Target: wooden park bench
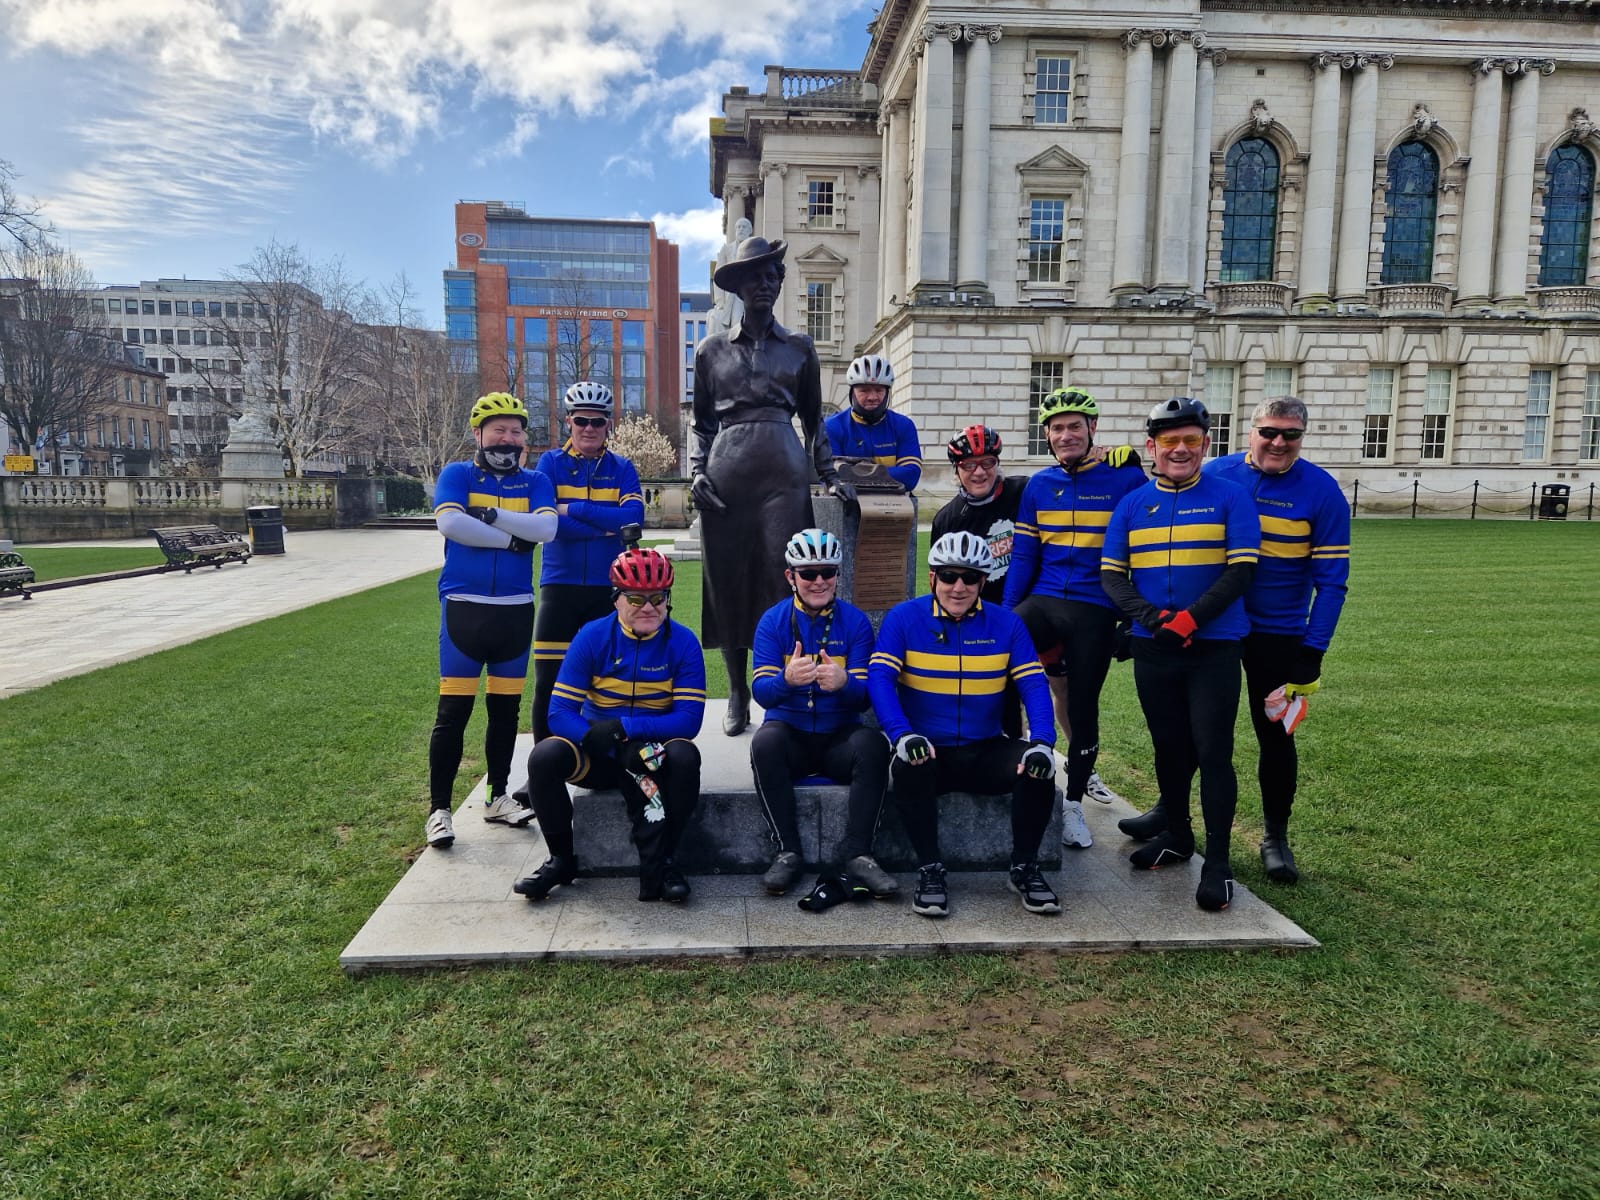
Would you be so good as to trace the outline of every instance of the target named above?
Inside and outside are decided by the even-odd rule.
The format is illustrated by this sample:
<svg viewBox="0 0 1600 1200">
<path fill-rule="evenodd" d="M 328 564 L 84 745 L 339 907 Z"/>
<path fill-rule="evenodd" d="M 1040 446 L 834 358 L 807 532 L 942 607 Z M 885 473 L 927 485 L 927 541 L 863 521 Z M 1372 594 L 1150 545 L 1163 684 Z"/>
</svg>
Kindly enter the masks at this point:
<svg viewBox="0 0 1600 1200">
<path fill-rule="evenodd" d="M 252 554 L 248 541 L 241 535 L 228 532 L 215 525 L 197 525 L 151 528 L 147 532 L 155 538 L 166 559 L 168 569 L 183 568 L 188 574 L 197 566 L 212 565 L 219 568 L 228 561 L 247 562 Z"/>
<path fill-rule="evenodd" d="M 15 591 L 20 591 L 24 599 L 31 599 L 32 592 L 28 585 L 35 581 L 34 569 L 26 565 L 20 554 L 13 552 L 0 553 L 0 594 Z"/>
</svg>

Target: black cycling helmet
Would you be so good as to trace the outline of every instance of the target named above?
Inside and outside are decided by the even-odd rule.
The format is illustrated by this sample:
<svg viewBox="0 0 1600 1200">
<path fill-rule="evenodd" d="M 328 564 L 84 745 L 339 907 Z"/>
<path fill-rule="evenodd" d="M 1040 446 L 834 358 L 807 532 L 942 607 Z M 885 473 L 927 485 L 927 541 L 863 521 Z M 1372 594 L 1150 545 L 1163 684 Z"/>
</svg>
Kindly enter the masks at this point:
<svg viewBox="0 0 1600 1200">
<path fill-rule="evenodd" d="M 1209 432 L 1210 414 L 1202 402 L 1189 397 L 1176 397 L 1154 406 L 1147 420 L 1147 435 L 1152 436 L 1165 430 L 1190 425 L 1197 425 L 1204 431 Z"/>
</svg>

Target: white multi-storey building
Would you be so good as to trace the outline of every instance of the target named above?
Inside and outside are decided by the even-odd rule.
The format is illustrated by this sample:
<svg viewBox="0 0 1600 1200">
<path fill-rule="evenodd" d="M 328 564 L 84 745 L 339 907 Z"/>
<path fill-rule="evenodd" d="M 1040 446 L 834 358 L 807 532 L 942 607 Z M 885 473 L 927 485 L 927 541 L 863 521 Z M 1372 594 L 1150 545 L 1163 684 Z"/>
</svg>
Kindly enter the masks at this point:
<svg viewBox="0 0 1600 1200">
<path fill-rule="evenodd" d="M 896 368 L 895 404 L 916 419 L 929 457 L 962 425 L 981 417 L 1039 463 L 1047 460 L 1029 415 L 1041 394 L 1069 379 L 1102 399 L 1102 441 L 1136 440 L 1150 405 L 1175 394 L 1200 395 L 1216 413 L 1216 453 L 1238 449 L 1249 412 L 1262 397 L 1295 392 L 1312 406 L 1310 455 L 1345 479 L 1382 493 L 1419 479 L 1432 490 L 1600 478 L 1600 239 L 1594 203 L 1600 140 L 1600 3 L 1556 0 L 1136 0 L 1118 6 L 885 0 L 860 71 L 769 68 L 763 93 L 733 87 L 712 130 L 712 191 L 761 235 L 791 243 L 779 320 L 816 336 L 832 400 L 853 353 L 885 353 Z"/>
</svg>

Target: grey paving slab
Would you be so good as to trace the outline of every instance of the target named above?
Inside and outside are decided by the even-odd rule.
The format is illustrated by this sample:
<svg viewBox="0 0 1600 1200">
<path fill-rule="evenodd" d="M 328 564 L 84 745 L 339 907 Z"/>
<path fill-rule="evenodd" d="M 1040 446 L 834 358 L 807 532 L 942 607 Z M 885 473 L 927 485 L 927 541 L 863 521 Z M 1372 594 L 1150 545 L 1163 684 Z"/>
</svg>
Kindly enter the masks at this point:
<svg viewBox="0 0 1600 1200">
<path fill-rule="evenodd" d="M 290 532 L 284 556 L 256 556 L 246 564 L 113 580 L 36 594 L 32 600 L 0 603 L 1 697 L 17 694 L 69 677 L 187 643 L 257 621 L 436 569 L 441 559 L 441 539 L 427 531 L 358 529 Z"/>
<path fill-rule="evenodd" d="M 1064 952 L 1317 946 L 1314 938 L 1241 885 L 1227 912 L 1204 913 L 1193 904 L 1201 859 L 1157 872 L 1134 872 L 1125 860 L 1135 845 L 1116 831 L 1116 821 L 1137 811 L 1127 804 L 1083 804 L 1095 845 L 1088 849 L 1063 851 L 1061 868 L 1046 872 L 1067 908 L 1060 917 L 1027 914 L 1000 872 L 960 872 L 950 875 L 952 915 L 940 921 L 919 917 L 909 907 L 914 875 L 901 875 L 902 896 L 895 900 L 843 904 L 820 914 L 804 913 L 795 903 L 813 881 L 811 877 L 781 899 L 763 894 L 756 875 L 714 874 L 690 876 L 694 892 L 686 906 L 638 902 L 636 878 L 584 878 L 535 905 L 510 892 L 513 881 L 543 861 L 546 851 L 536 828 L 515 830 L 481 821 L 486 786 L 481 782 L 454 818 L 458 839 L 450 851 L 425 850 L 340 956 L 346 972 L 569 958 L 632 959 L 769 955 L 891 955 L 1043 949 Z M 731 787 L 748 778 L 748 735 L 732 740 L 719 734 L 723 703 L 712 701 L 700 741 L 707 786 Z M 532 739 L 524 734 L 516 751 L 511 782 L 520 785 Z"/>
</svg>

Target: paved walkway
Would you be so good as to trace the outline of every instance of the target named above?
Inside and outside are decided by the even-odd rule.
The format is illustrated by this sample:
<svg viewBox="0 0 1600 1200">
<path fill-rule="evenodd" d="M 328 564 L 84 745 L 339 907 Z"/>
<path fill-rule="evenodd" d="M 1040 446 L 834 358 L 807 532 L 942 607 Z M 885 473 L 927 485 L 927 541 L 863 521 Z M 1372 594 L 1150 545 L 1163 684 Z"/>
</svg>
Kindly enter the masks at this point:
<svg viewBox="0 0 1600 1200">
<path fill-rule="evenodd" d="M 286 535 L 284 556 L 255 556 L 249 562 L 97 583 L 38 593 L 30 601 L 15 597 L 0 599 L 0 697 L 11 696 L 68 677 L 193 641 L 274 616 L 436 569 L 442 556 L 439 535 L 429 530 L 374 530 L 294 531 Z M 93 545 L 154 545 L 147 539 Z"/>
<path fill-rule="evenodd" d="M 1203 913 L 1193 902 L 1202 860 L 1156 872 L 1134 872 L 1125 860 L 1134 845 L 1116 830 L 1116 821 L 1135 812 L 1127 803 L 1083 805 L 1095 846 L 1082 850 L 1064 849 L 1062 870 L 1047 873 L 1065 905 L 1061 916 L 1029 915 L 999 873 L 951 873 L 951 917 L 937 921 L 915 915 L 908 902 L 915 875 L 901 875 L 902 895 L 898 900 L 846 903 L 821 914 L 805 913 L 795 903 L 814 881 L 814 874 L 786 898 L 765 895 L 755 875 L 691 876 L 693 895 L 685 906 L 637 902 L 637 878 L 586 878 L 534 905 L 511 891 L 511 884 L 541 864 L 548 853 L 536 824 L 520 831 L 481 821 L 487 786 L 481 783 L 455 813 L 456 842 L 450 850 L 426 849 L 339 957 L 346 973 L 568 958 L 672 958 L 692 956 L 925 954 L 1042 949 L 1070 952 L 1202 948 L 1312 948 L 1318 942 L 1240 884 L 1230 907 L 1221 914 Z M 700 739 L 703 787 L 708 791 L 750 787 L 749 734 L 731 740 L 719 732 L 725 701 L 712 700 Z M 522 785 L 532 736 L 523 736 L 514 757 L 512 788 Z"/>
</svg>

